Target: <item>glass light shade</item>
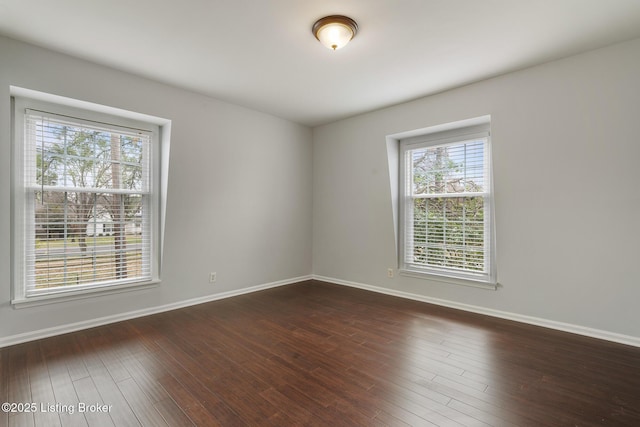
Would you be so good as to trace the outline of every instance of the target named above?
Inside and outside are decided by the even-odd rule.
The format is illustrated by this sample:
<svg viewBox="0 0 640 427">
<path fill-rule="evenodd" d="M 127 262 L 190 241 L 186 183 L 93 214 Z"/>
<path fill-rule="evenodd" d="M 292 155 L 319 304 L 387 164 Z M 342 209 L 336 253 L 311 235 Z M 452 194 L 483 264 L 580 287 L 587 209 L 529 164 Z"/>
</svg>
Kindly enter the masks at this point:
<svg viewBox="0 0 640 427">
<path fill-rule="evenodd" d="M 335 50 L 339 49 L 346 45 L 353 37 L 353 31 L 348 27 L 340 23 L 333 23 L 322 26 L 317 33 L 317 37 L 322 44 L 328 48 Z"/>
<path fill-rule="evenodd" d="M 346 45 L 356 34 L 358 28 L 356 22 L 347 17 L 339 15 L 333 15 L 322 18 L 313 25 L 312 31 L 316 38 L 325 46 L 330 49 L 335 50 L 339 49 Z"/>
</svg>

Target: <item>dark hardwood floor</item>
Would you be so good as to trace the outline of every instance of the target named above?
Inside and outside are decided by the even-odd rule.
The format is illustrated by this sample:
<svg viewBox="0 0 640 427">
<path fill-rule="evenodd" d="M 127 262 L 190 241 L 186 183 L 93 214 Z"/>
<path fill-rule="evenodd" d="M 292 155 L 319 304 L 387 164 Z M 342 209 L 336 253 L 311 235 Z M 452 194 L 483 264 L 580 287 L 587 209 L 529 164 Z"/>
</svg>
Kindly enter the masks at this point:
<svg viewBox="0 0 640 427">
<path fill-rule="evenodd" d="M 34 412 L 0 413 L 0 426 L 130 426 L 216 426 L 409 426 L 640 426 L 640 348 L 636 348 L 335 285 L 310 281 L 42 340 L 0 349 L 0 402 L 35 403 Z"/>
</svg>

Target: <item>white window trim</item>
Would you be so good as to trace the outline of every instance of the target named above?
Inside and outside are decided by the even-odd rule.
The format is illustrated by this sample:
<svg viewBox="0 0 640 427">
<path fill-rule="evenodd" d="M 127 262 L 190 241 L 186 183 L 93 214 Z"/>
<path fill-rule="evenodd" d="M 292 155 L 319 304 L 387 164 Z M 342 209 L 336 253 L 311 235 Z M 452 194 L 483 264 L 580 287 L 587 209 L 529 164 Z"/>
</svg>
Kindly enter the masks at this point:
<svg viewBox="0 0 640 427">
<path fill-rule="evenodd" d="M 166 193 L 171 122 L 162 118 L 45 93 L 17 87 L 11 86 L 10 91 L 12 106 L 12 139 L 13 147 L 11 192 L 12 214 L 12 283 L 12 304 L 15 309 L 74 300 L 78 299 L 144 289 L 158 285 L 161 281 L 161 271 L 164 235 L 164 220 L 166 205 Z M 154 141 L 151 147 L 151 194 L 149 203 L 152 207 L 151 222 L 151 278 L 144 280 L 93 286 L 89 288 L 65 290 L 61 288 L 55 289 L 46 294 L 27 296 L 25 274 L 25 207 L 26 199 L 24 189 L 24 113 L 27 108 L 43 110 L 58 114 L 122 126 L 145 129 L 154 133 Z"/>
<path fill-rule="evenodd" d="M 498 288 L 496 267 L 494 197 L 492 177 L 490 123 L 490 116 L 476 118 L 463 121 L 410 132 L 394 136 L 399 148 L 398 155 L 398 256 L 399 274 L 403 276 L 494 290 Z M 478 136 L 487 136 L 485 159 L 489 173 L 488 188 L 486 192 L 485 201 L 489 207 L 488 217 L 485 223 L 485 235 L 488 241 L 488 251 L 489 261 L 487 274 L 477 275 L 471 273 L 457 272 L 434 269 L 426 267 L 411 267 L 405 260 L 405 239 L 407 192 L 405 176 L 406 172 L 405 151 L 415 148 L 453 143 Z"/>
</svg>

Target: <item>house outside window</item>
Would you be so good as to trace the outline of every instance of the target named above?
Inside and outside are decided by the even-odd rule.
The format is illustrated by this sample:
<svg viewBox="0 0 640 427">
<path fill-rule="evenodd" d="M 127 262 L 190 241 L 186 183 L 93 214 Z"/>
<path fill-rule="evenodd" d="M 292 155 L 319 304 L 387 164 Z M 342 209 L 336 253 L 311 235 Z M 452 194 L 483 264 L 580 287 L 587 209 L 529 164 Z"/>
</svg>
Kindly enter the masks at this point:
<svg viewBox="0 0 640 427">
<path fill-rule="evenodd" d="M 16 96 L 13 100 L 15 149 L 13 168 L 15 185 L 14 210 L 14 304 L 136 286 L 159 281 L 159 141 L 160 127 L 156 124 Z"/>
<path fill-rule="evenodd" d="M 493 223 L 493 206 L 489 123 L 482 124 L 421 135 L 400 140 L 400 174 L 400 272 L 409 275 L 449 280 L 491 288 L 496 287 L 495 249 Z"/>
</svg>

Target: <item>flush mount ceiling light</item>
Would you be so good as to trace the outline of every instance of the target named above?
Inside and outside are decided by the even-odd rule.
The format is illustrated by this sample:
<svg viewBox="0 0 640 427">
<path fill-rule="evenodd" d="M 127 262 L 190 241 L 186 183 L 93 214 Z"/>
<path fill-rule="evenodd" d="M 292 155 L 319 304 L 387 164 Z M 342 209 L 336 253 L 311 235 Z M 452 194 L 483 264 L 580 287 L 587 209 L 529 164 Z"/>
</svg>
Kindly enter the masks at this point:
<svg viewBox="0 0 640 427">
<path fill-rule="evenodd" d="M 345 16 L 337 15 L 333 15 L 322 18 L 315 22 L 312 28 L 312 31 L 315 37 L 325 46 L 330 49 L 335 50 L 339 49 L 346 45 L 356 34 L 358 27 L 356 22 L 352 19 Z"/>
</svg>

